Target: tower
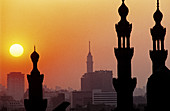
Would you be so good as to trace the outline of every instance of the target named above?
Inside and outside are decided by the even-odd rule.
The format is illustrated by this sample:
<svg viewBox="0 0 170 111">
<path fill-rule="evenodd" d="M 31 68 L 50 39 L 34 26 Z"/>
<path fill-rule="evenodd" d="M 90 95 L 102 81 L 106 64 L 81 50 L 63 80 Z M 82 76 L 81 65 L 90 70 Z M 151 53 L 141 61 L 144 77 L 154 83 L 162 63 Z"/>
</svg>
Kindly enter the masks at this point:
<svg viewBox="0 0 170 111">
<path fill-rule="evenodd" d="M 150 50 L 150 57 L 152 61 L 152 73 L 150 77 L 148 78 L 147 87 L 147 111 L 157 111 L 170 110 L 169 103 L 168 101 L 170 100 L 170 92 L 169 88 L 170 80 L 170 73 L 169 69 L 165 66 L 165 62 L 167 58 L 168 52 L 168 51 L 164 49 L 164 43 L 166 31 L 166 27 L 165 29 L 161 24 L 161 23 L 163 16 L 159 8 L 159 0 L 157 0 L 157 9 L 153 16 L 153 17 L 155 21 L 155 26 L 150 30 L 151 32 L 153 44 L 153 50 Z"/>
<path fill-rule="evenodd" d="M 93 72 L 93 56 L 91 55 L 90 44 L 90 40 L 89 43 L 89 52 L 87 58 L 87 73 Z"/>
<path fill-rule="evenodd" d="M 117 93 L 117 110 L 120 111 L 132 111 L 133 109 L 133 92 L 136 86 L 136 82 L 137 82 L 136 78 L 131 78 L 131 60 L 133 56 L 134 50 L 134 48 L 130 48 L 130 35 L 132 28 L 132 24 L 129 23 L 126 18 L 128 14 L 129 11 L 127 6 L 125 5 L 124 0 L 122 0 L 122 4 L 119 8 L 118 10 L 119 14 L 121 17 L 121 19 L 118 24 L 115 25 L 118 38 L 118 48 L 115 48 L 114 52 L 117 59 L 117 70 L 118 78 L 114 78 L 113 81 L 113 85 Z"/>
<path fill-rule="evenodd" d="M 165 29 L 161 24 L 161 20 L 162 22 L 163 15 L 160 10 L 159 7 L 159 0 L 157 0 L 157 9 L 153 16 L 154 19 L 156 24 L 155 25 L 152 29 L 151 27 L 151 32 L 153 44 L 153 50 L 150 50 L 150 57 L 152 61 L 152 72 L 155 73 L 157 69 L 158 70 L 161 67 L 165 66 L 165 62 L 167 58 L 168 51 L 164 49 L 164 43 L 166 31 L 166 27 Z"/>
<path fill-rule="evenodd" d="M 25 99 L 24 102 L 25 107 L 26 111 L 45 111 L 47 106 L 47 100 L 45 99 L 43 99 L 42 83 L 44 78 L 44 76 L 42 73 L 41 75 L 37 67 L 37 63 L 39 58 L 39 54 L 36 51 L 34 46 L 34 51 L 31 55 L 31 59 L 33 63 L 33 70 L 31 71 L 31 75 L 27 75 L 27 77 L 29 85 L 29 99 Z"/>
</svg>

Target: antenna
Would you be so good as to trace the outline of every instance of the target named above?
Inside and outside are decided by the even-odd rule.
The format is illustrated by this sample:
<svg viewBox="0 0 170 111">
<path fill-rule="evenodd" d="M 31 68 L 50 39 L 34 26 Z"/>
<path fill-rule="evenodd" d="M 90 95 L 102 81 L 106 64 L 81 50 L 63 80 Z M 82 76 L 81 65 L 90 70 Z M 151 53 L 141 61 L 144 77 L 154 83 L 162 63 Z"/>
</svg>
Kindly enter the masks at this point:
<svg viewBox="0 0 170 111">
<path fill-rule="evenodd" d="M 90 51 L 90 40 L 89 42 L 89 53 Z"/>
</svg>

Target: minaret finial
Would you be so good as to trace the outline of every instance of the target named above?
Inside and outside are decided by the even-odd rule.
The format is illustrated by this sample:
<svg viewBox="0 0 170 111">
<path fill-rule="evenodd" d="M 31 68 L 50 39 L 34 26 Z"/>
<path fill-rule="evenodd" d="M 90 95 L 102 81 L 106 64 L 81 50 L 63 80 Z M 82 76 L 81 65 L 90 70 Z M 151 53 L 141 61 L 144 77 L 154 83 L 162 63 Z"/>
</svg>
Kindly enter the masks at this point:
<svg viewBox="0 0 170 111">
<path fill-rule="evenodd" d="M 122 0 L 123 4 L 125 0 Z"/>
<path fill-rule="evenodd" d="M 89 42 L 89 53 L 90 51 L 90 40 Z"/>
<path fill-rule="evenodd" d="M 36 51 L 36 46 L 34 44 L 34 51 Z"/>
<path fill-rule="evenodd" d="M 159 0 L 157 0 L 157 9 L 159 9 Z"/>
</svg>

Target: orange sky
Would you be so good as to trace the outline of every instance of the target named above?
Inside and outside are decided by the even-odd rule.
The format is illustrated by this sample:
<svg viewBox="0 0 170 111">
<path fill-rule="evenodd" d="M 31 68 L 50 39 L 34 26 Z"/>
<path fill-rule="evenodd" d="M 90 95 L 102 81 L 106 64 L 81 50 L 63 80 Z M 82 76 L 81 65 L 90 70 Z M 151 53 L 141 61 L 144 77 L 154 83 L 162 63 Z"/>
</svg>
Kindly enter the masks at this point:
<svg viewBox="0 0 170 111">
<path fill-rule="evenodd" d="M 33 50 L 33 46 L 36 45 L 38 54 L 40 54 L 39 67 L 40 72 L 45 74 L 45 79 L 44 83 L 50 87 L 61 86 L 65 88 L 70 87 L 77 89 L 80 89 L 80 78 L 86 71 L 86 57 L 88 53 L 88 41 L 91 40 L 92 54 L 94 58 L 94 70 L 113 70 L 113 76 L 116 77 L 117 73 L 117 63 L 112 49 L 117 46 L 117 38 L 114 25 L 120 20 L 117 10 L 121 4 L 121 0 L 28 0 L 1 0 L 1 12 L 0 18 L 1 22 L 0 51 L 0 78 L 2 84 L 6 84 L 6 74 L 13 71 L 20 71 L 26 74 L 30 73 L 32 69 L 32 64 L 30 59 L 30 55 Z M 131 46 L 135 47 L 135 54 L 132 61 L 132 75 L 137 77 L 138 81 L 138 87 L 141 87 L 146 84 L 147 79 L 151 73 L 151 61 L 149 57 L 149 50 L 152 49 L 152 45 L 150 32 L 150 28 L 154 26 L 153 15 L 156 9 L 156 0 L 127 0 L 125 1 L 130 11 L 128 17 L 128 21 L 132 23 L 133 27 L 131 37 Z M 166 0 L 160 0 L 160 9 L 164 14 L 163 23 L 162 21 L 163 26 L 167 28 L 167 32 L 165 42 L 165 48 L 170 50 L 170 39 L 169 35 L 170 23 L 170 1 Z M 22 45 L 25 51 L 23 56 L 18 58 L 12 57 L 9 53 L 9 48 L 13 43 L 18 43 Z M 166 65 L 170 67 L 170 59 L 169 55 Z"/>
</svg>

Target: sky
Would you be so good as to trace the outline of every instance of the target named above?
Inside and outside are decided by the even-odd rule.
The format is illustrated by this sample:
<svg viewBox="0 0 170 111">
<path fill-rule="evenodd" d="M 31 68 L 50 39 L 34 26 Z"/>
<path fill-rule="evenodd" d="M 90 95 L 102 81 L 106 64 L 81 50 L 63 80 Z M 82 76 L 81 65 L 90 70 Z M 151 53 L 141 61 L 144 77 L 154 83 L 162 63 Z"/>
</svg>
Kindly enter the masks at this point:
<svg viewBox="0 0 170 111">
<path fill-rule="evenodd" d="M 36 51 L 41 55 L 38 63 L 38 67 L 41 73 L 45 75 L 44 84 L 51 88 L 55 88 L 55 86 L 60 86 L 64 88 L 71 87 L 78 90 L 80 89 L 80 78 L 86 71 L 86 59 L 88 52 L 88 44 L 91 40 L 91 52 L 93 56 L 94 64 L 94 70 L 113 70 L 113 77 L 117 77 L 117 61 L 114 54 L 114 48 L 117 47 L 117 35 L 115 29 L 115 24 L 119 22 L 120 18 L 118 13 L 118 9 L 121 4 L 121 0 L 28 0 L 0 0 L 0 73 L 0 83 L 6 86 L 6 77 L 8 73 L 16 71 L 26 74 L 30 74 L 32 67 L 32 63 L 30 57 L 35 45 L 36 47 Z M 156 0 L 124 0 L 129 9 L 128 20 L 132 24 L 131 45 L 135 50 L 132 62 L 132 77 L 137 77 L 137 87 L 142 87 L 146 85 L 147 79 L 152 73 L 151 61 L 149 56 L 149 52 L 152 48 L 152 44 L 150 30 L 154 25 L 153 14 L 156 10 Z M 165 49 L 170 50 L 170 39 L 169 35 L 170 23 L 169 19 L 170 19 L 170 0 L 160 0 L 160 9 L 164 15 L 162 25 L 167 28 L 165 43 Z M 24 54 L 20 57 L 16 58 L 10 55 L 9 50 L 10 46 L 16 43 L 21 44 L 24 48 Z M 170 57 L 168 56 L 166 64 L 170 69 Z"/>
</svg>

